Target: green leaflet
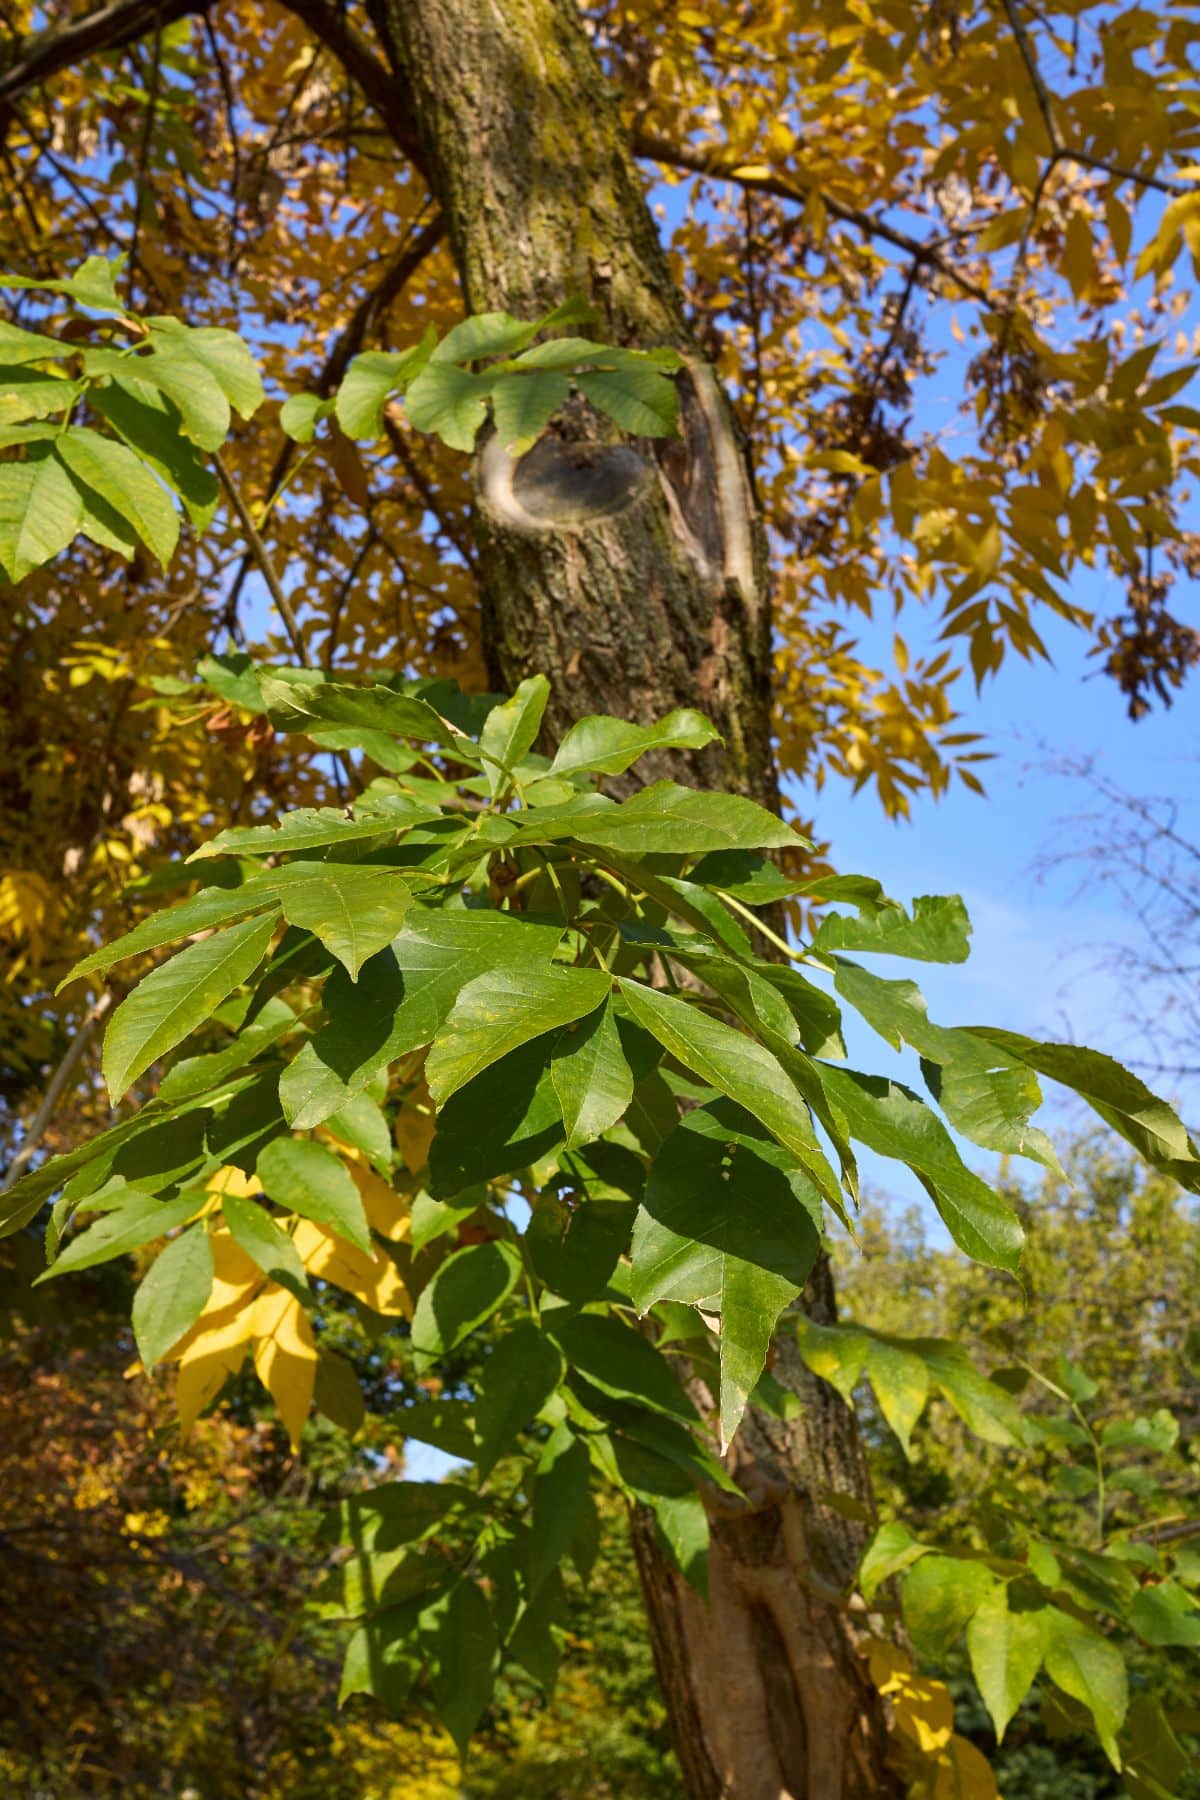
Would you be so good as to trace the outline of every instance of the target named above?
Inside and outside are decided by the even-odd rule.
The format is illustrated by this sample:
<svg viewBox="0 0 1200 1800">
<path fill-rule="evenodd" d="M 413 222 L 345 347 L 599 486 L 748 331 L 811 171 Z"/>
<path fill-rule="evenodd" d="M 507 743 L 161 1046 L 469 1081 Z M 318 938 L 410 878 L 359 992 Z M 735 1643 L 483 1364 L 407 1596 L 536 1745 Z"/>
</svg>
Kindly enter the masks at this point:
<svg viewBox="0 0 1200 1800">
<path fill-rule="evenodd" d="M 753 802 L 736 795 L 702 792 L 662 780 L 615 805 L 598 805 L 592 795 L 560 807 L 539 808 L 528 816 L 527 841 L 573 838 L 582 843 L 636 855 L 651 853 L 699 854 L 716 850 L 801 846 L 804 842 L 781 819 Z"/>
<path fill-rule="evenodd" d="M 433 1041 L 463 985 L 483 973 L 550 961 L 561 935 L 560 929 L 493 912 L 418 910 L 410 913 L 392 948 L 373 958 L 356 985 L 341 971 L 333 972 L 324 993 L 327 1022 L 284 1073 L 279 1090 L 287 1117 L 299 1129 L 322 1122 L 363 1088 L 376 1072 L 411 1050 Z"/>
<path fill-rule="evenodd" d="M 1100 1741 L 1114 1769 L 1121 1769 L 1121 1758 L 1116 1739 L 1126 1715 L 1128 1695 L 1124 1658 L 1115 1644 L 1083 1621 L 1056 1608 L 1047 1608 L 1043 1616 L 1045 1633 L 1044 1658 L 1047 1673 L 1060 1689 L 1090 1709 Z"/>
<path fill-rule="evenodd" d="M 519 455 L 532 446 L 551 419 L 570 398 L 571 384 L 562 372 L 547 370 L 495 379 L 491 395 L 494 425 L 501 444 L 510 454 Z"/>
<path fill-rule="evenodd" d="M 632 1244 L 632 1297 L 641 1313 L 663 1298 L 686 1303 L 720 1315 L 720 1412 L 723 1446 L 734 1436 L 749 1397 L 762 1372 L 777 1318 L 802 1289 L 820 1250 L 820 1204 L 803 1171 L 768 1138 L 754 1119 L 726 1100 L 689 1112 L 661 1149 L 650 1170 Z"/>
<path fill-rule="evenodd" d="M 393 837 L 419 823 L 440 816 L 438 812 L 399 794 L 359 803 L 357 810 L 336 808 L 298 809 L 284 817 L 279 824 L 232 828 L 222 832 L 193 852 L 189 862 L 227 854 L 243 856 L 268 856 L 374 838 Z"/>
<path fill-rule="evenodd" d="M 603 1007 L 562 1033 L 552 1052 L 551 1077 L 566 1129 L 568 1150 L 593 1140 L 621 1120 L 633 1097 L 634 1077 L 623 1048 L 610 998 Z"/>
<path fill-rule="evenodd" d="M 283 730 L 308 730 L 312 722 L 359 727 L 419 741 L 452 747 L 476 767 L 480 761 L 471 742 L 425 700 L 382 685 L 358 687 L 311 679 L 285 680 L 265 673 L 259 682 L 274 725 Z M 410 800 L 405 804 L 430 816 L 438 816 L 439 809 L 416 808 Z"/>
<path fill-rule="evenodd" d="M 128 447 L 180 497 L 197 531 L 210 523 L 219 501 L 220 489 L 202 454 L 179 431 L 176 410 L 158 389 L 133 377 L 136 364 L 130 363 L 131 377 L 115 377 L 104 386 L 90 389 L 89 404 L 106 419 Z"/>
<path fill-rule="evenodd" d="M 561 1354 L 541 1330 L 528 1320 L 515 1324 L 499 1341 L 485 1365 L 474 1405 L 474 1422 L 478 1448 L 474 1458 L 481 1478 L 488 1474 L 499 1458 L 515 1445 L 516 1438 L 557 1388 L 564 1370 Z"/>
<path fill-rule="evenodd" d="M 480 1586 L 468 1576 L 459 1581 L 438 1611 L 434 1649 L 435 1661 L 433 1691 L 439 1716 L 462 1755 L 470 1738 L 491 1698 L 498 1656 L 498 1640 L 491 1607 Z"/>
<path fill-rule="evenodd" d="M 967 1644 L 974 1678 L 995 1727 L 998 1742 L 1023 1701 L 1041 1664 L 1045 1639 L 1045 1616 L 1043 1608 L 1010 1610 L 1008 1589 L 1000 1582 L 976 1609 L 967 1629 Z"/>
<path fill-rule="evenodd" d="M 964 1030 L 940 1028 L 928 1020 L 924 998 L 916 984 L 907 980 L 885 980 L 840 957 L 836 959 L 835 987 L 894 1048 L 899 1049 L 903 1039 L 920 1053 L 926 1082 L 952 1126 L 984 1148 L 1027 1156 L 1062 1174 L 1051 1140 L 1028 1122 L 1043 1100 L 1034 1071 Z"/>
<path fill-rule="evenodd" d="M 903 1620 L 918 1652 L 936 1660 L 943 1658 L 956 1637 L 996 1584 L 996 1577 L 982 1563 L 969 1559 L 931 1553 L 913 1564 L 905 1576 L 902 1589 Z"/>
<path fill-rule="evenodd" d="M 84 523 L 84 500 L 65 466 L 49 451 L 38 444 L 30 450 L 24 462 L 0 462 L 0 567 L 14 583 L 64 550 Z"/>
<path fill-rule="evenodd" d="M 821 1072 L 827 1091 L 846 1119 L 851 1135 L 878 1153 L 904 1162 L 921 1178 L 956 1243 L 971 1258 L 1014 1274 L 1019 1268 L 1024 1235 L 1014 1209 L 965 1166 L 940 1120 L 909 1089 L 884 1078 L 869 1077 L 824 1064 Z"/>
<path fill-rule="evenodd" d="M 372 1239 L 358 1188 L 341 1160 L 322 1145 L 304 1140 L 280 1137 L 269 1142 L 257 1157 L 257 1173 L 265 1193 L 282 1208 L 328 1226 L 368 1255 L 372 1255 Z"/>
<path fill-rule="evenodd" d="M 235 1241 L 269 1278 L 286 1288 L 306 1304 L 313 1304 L 305 1270 L 291 1238 L 279 1226 L 266 1209 L 252 1199 L 227 1192 L 222 1198 L 222 1214 Z"/>
<path fill-rule="evenodd" d="M 431 326 L 421 343 L 400 353 L 364 352 L 352 360 L 339 388 L 336 400 L 336 417 L 343 432 L 351 438 L 374 441 L 383 434 L 383 406 L 391 393 L 402 390 L 429 358 L 437 338 Z"/>
<path fill-rule="evenodd" d="M 683 1000 L 623 979 L 620 988 L 633 1015 L 681 1063 L 751 1113 L 797 1158 L 825 1196 L 836 1207 L 841 1207 L 837 1180 L 819 1148 L 803 1099 L 769 1049 Z"/>
<path fill-rule="evenodd" d="M 612 1316 L 554 1311 L 545 1316 L 544 1327 L 565 1355 L 571 1371 L 614 1399 L 635 1401 L 655 1412 L 692 1424 L 697 1415 L 665 1359 L 644 1336 Z"/>
<path fill-rule="evenodd" d="M 146 1069 L 213 1014 L 217 1006 L 255 970 L 265 953 L 276 925 L 273 913 L 264 918 L 249 919 L 190 946 L 146 976 L 114 1012 L 105 1035 L 103 1058 L 104 1077 L 114 1103 Z"/>
<path fill-rule="evenodd" d="M 119 1203 L 67 1243 L 55 1262 L 38 1280 L 43 1281 L 64 1274 L 97 1266 L 170 1232 L 187 1223 L 203 1206 L 206 1196 L 195 1189 L 165 1203 L 141 1190 L 121 1184 Z"/>
<path fill-rule="evenodd" d="M 919 1543 L 901 1522 L 889 1522 L 880 1526 L 873 1536 L 864 1553 L 859 1568 L 859 1586 L 865 1600 L 869 1603 L 883 1583 L 904 1570 L 927 1553 L 927 1547 Z"/>
<path fill-rule="evenodd" d="M 430 1051 L 426 1065 L 426 1080 L 439 1106 L 467 1082 L 518 1047 L 546 1033 L 579 1020 L 604 1004 L 612 988 L 611 978 L 602 971 L 547 965 L 503 970 L 480 975 L 462 987 Z"/>
<path fill-rule="evenodd" d="M 825 952 L 837 950 L 870 951 L 941 963 L 965 961 L 969 953 L 970 922 L 960 896 L 919 896 L 913 900 L 911 916 L 878 890 L 878 899 L 860 899 L 861 911 L 857 919 L 834 914 L 825 917 L 813 940 L 814 949 Z M 817 883 L 821 895 L 839 899 L 835 883 Z M 870 882 L 868 888 L 878 889 L 878 884 Z M 845 878 L 848 882 L 864 878 Z"/>
<path fill-rule="evenodd" d="M 83 427 L 71 427 L 56 440 L 56 453 L 78 480 L 97 492 L 136 533 L 156 557 L 164 569 L 168 566 L 179 537 L 179 518 L 166 492 L 141 458 L 120 442 Z"/>
<path fill-rule="evenodd" d="M 544 676 L 538 675 L 521 683 L 513 697 L 492 709 L 488 714 L 479 736 L 480 752 L 485 758 L 484 770 L 492 796 L 505 793 L 511 784 L 511 773 L 522 761 L 536 739 L 550 693 L 550 684 Z"/>
<path fill-rule="evenodd" d="M 690 709 L 678 709 L 652 725 L 644 726 L 611 717 L 589 716 L 579 720 L 568 729 L 554 757 L 549 774 L 557 777 L 590 771 L 609 776 L 621 774 L 641 756 L 655 750 L 700 748 L 720 738 L 714 726 L 701 714 Z"/>
<path fill-rule="evenodd" d="M 997 1050 L 1009 1054 L 1045 1076 L 1073 1089 L 1151 1164 L 1169 1174 L 1190 1191 L 1200 1191 L 1200 1156 L 1175 1112 L 1111 1057 L 1083 1046 L 1037 1042 L 1018 1034 L 987 1027 L 970 1027 L 969 1034 Z"/>
<path fill-rule="evenodd" d="M 406 410 L 413 429 L 439 436 L 450 448 L 469 454 L 474 448 L 477 434 L 486 418 L 486 404 L 491 385 L 489 378 L 470 373 L 449 362 L 431 360 L 414 378 L 406 393 Z"/>
<path fill-rule="evenodd" d="M 227 924 L 249 913 L 278 907 L 274 883 L 269 879 L 234 888 L 206 887 L 192 897 L 147 917 L 131 930 L 77 963 L 63 979 L 56 992 L 85 975 L 105 972 L 118 962 L 194 934 Z"/>
<path fill-rule="evenodd" d="M 143 1366 L 149 1370 L 193 1325 L 209 1300 L 214 1272 L 211 1242 L 206 1227 L 200 1221 L 167 1244 L 144 1276 L 135 1294 L 132 1311 L 133 1331 Z"/>
<path fill-rule="evenodd" d="M 419 1373 L 425 1371 L 443 1354 L 452 1349 L 495 1312 L 512 1291 L 521 1275 L 521 1260 L 515 1249 L 504 1241 L 491 1241 L 459 1250 L 441 1264 L 420 1295 L 412 1320 L 411 1341 L 414 1365 Z"/>
<path fill-rule="evenodd" d="M 382 865 L 326 862 L 298 863 L 290 864 L 266 879 L 273 885 L 288 923 L 312 932 L 344 966 L 352 980 L 356 980 L 364 961 L 384 948 L 396 935 L 413 901 L 412 890 L 399 871 Z"/>
</svg>

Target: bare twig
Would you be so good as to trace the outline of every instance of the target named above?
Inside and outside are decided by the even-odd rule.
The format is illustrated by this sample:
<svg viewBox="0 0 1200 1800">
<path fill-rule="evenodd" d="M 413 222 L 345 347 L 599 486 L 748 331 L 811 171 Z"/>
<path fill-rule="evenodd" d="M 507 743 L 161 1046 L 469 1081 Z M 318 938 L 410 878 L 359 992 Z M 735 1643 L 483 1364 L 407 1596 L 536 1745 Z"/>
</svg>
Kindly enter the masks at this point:
<svg viewBox="0 0 1200 1800">
<path fill-rule="evenodd" d="M 113 991 L 105 989 L 87 1014 L 59 1063 L 49 1078 L 41 1101 L 24 1133 L 21 1144 L 11 1160 L 0 1185 L 0 1192 L 11 1188 L 27 1168 L 52 1121 L 60 1101 L 67 1090 L 101 1023 L 113 1004 Z"/>
<path fill-rule="evenodd" d="M 218 454 L 214 459 L 218 477 L 243 531 L 253 560 L 257 566 L 279 611 L 301 667 L 311 667 L 310 660 L 302 631 L 291 603 L 283 588 L 266 546 L 222 458 Z"/>
</svg>

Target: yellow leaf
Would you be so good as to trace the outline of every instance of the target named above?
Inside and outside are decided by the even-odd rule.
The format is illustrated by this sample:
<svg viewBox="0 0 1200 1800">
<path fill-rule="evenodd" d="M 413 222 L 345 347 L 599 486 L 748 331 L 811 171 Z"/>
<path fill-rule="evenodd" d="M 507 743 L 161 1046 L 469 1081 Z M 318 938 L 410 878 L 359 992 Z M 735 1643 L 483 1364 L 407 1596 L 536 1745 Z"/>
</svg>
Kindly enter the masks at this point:
<svg viewBox="0 0 1200 1800">
<path fill-rule="evenodd" d="M 329 1281 L 345 1290 L 380 1314 L 411 1317 L 412 1303 L 406 1287 L 390 1258 L 381 1250 L 371 1257 L 347 1243 L 336 1234 L 313 1221 L 300 1221 L 294 1236 L 294 1243 L 307 1272 L 315 1278 Z"/>
<path fill-rule="evenodd" d="M 936 1772 L 932 1792 L 934 1800 L 1000 1800 L 1000 1793 L 992 1768 L 980 1751 L 967 1740 L 955 1734 L 938 1754 Z"/>
<path fill-rule="evenodd" d="M 925 1755 L 941 1750 L 951 1742 L 953 1732 L 953 1703 L 945 1685 L 917 1675 L 911 1658 L 902 1649 L 881 1639 L 871 1639 L 867 1647 L 868 1667 L 872 1681 L 882 1695 L 890 1700 L 896 1730 L 910 1741 Z"/>
<path fill-rule="evenodd" d="M 423 1082 L 406 1099 L 397 1117 L 395 1128 L 396 1143 L 410 1172 L 417 1175 L 425 1167 L 436 1124 L 432 1100 Z"/>
<path fill-rule="evenodd" d="M 304 1308 L 290 1293 L 272 1284 L 255 1300 L 252 1325 L 256 1373 L 274 1400 L 294 1450 L 298 1449 L 300 1436 L 312 1405 L 317 1363 L 317 1350 L 311 1323 Z"/>
<path fill-rule="evenodd" d="M 205 1311 L 169 1354 L 169 1359 L 179 1363 L 175 1397 L 182 1431 L 187 1433 L 206 1406 L 217 1396 L 229 1375 L 239 1370 L 252 1334 L 256 1294 L 266 1278 L 250 1258 L 236 1245 L 227 1231 L 216 1231 L 211 1238 L 215 1279 Z"/>
<path fill-rule="evenodd" d="M 227 1165 L 216 1171 L 205 1184 L 207 1191 L 220 1195 L 229 1194 L 237 1198 L 250 1198 L 262 1193 L 262 1185 L 257 1177 L 248 1176 L 240 1169 L 235 1166 Z"/>
<path fill-rule="evenodd" d="M 368 1222 L 372 1229 L 390 1241 L 401 1241 L 407 1239 L 410 1229 L 411 1204 L 409 1198 L 399 1194 L 367 1165 L 360 1161 L 348 1161 L 347 1166 L 361 1197 Z"/>
</svg>

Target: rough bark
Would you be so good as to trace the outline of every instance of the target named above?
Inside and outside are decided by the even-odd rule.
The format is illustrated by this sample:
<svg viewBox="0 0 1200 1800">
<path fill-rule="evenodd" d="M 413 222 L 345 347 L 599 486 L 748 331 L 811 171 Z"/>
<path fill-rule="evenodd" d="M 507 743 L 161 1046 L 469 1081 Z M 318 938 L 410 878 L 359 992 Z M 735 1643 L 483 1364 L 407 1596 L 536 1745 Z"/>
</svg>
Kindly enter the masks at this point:
<svg viewBox="0 0 1200 1800">
<path fill-rule="evenodd" d="M 478 511 L 486 649 L 493 678 L 506 689 L 537 669 L 552 677 L 551 739 L 584 713 L 611 712 L 647 721 L 678 705 L 697 705 L 716 719 L 726 745 L 647 772 L 738 789 L 772 805 L 777 797 L 770 745 L 770 614 L 763 539 L 746 458 L 729 405 L 691 337 L 630 157 L 630 149 L 574 0 L 369 0 L 374 27 L 407 96 L 425 170 L 443 210 L 469 310 L 532 316 L 578 294 L 599 307 L 607 340 L 644 347 L 669 342 L 684 353 L 679 440 L 635 444 L 640 470 L 610 428 L 581 406 L 531 464 L 513 469 L 493 442 L 479 458 Z M 869 1483 L 852 1413 L 787 1350 L 775 1372 L 802 1395 L 804 1413 L 790 1425 L 753 1413 L 730 1454 L 745 1502 L 712 1497 L 711 1603 L 707 1605 L 678 1577 L 645 1518 L 635 1520 L 635 1542 L 659 1671 L 685 1782 L 696 1800 L 819 1800 L 893 1793 L 882 1708 L 855 1652 L 857 1622 L 842 1601 L 861 1547 L 861 1533 L 827 1497 L 869 1498 Z M 832 1316 L 832 1281 L 825 1263 L 815 1272 L 810 1304 Z"/>
</svg>

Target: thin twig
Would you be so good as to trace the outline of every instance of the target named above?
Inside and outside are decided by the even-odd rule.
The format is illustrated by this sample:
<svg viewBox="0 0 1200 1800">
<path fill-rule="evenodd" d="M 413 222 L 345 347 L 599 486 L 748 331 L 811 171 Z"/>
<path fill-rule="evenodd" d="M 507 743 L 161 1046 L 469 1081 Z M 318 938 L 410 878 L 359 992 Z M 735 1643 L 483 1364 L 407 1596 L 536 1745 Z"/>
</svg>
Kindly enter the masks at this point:
<svg viewBox="0 0 1200 1800">
<path fill-rule="evenodd" d="M 29 1165 L 56 1112 L 58 1104 L 95 1036 L 101 1022 L 113 1004 L 113 991 L 105 989 L 87 1014 L 47 1084 L 42 1099 L 23 1136 L 21 1144 L 11 1160 L 0 1185 L 0 1192 L 6 1191 L 13 1186 Z"/>
<path fill-rule="evenodd" d="M 161 66 L 162 31 L 156 16 L 156 27 L 152 43 L 150 76 L 147 91 L 146 115 L 140 142 L 134 188 L 134 217 L 129 252 L 128 284 L 131 309 L 136 299 L 136 285 L 142 216 L 149 197 L 149 166 L 154 125 L 157 111 Z"/>
<path fill-rule="evenodd" d="M 283 588 L 266 546 L 220 454 L 214 457 L 217 474 L 244 533 L 250 553 L 262 576 L 280 613 L 297 658 L 302 667 L 310 667 L 311 663 L 301 628 L 291 603 Z"/>
</svg>

